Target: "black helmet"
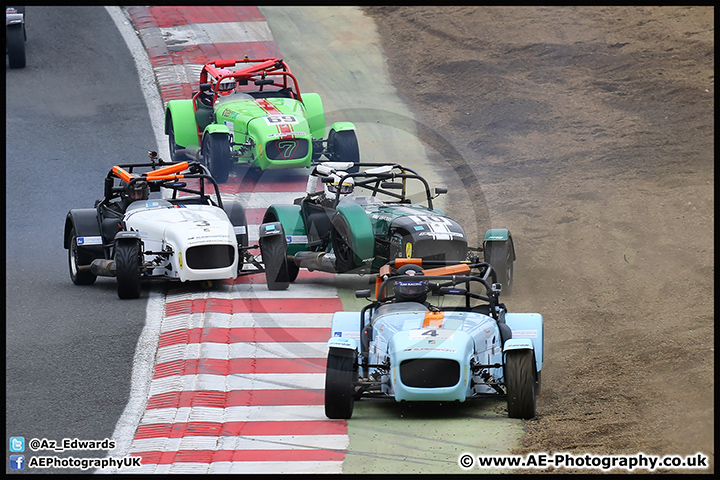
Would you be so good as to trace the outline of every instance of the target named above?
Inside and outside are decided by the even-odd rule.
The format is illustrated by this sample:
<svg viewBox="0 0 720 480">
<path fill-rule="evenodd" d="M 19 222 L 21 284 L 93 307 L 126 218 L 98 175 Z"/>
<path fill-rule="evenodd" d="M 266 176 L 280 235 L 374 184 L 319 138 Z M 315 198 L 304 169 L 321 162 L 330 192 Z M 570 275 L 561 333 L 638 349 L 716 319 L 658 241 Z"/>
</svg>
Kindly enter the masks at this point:
<svg viewBox="0 0 720 480">
<path fill-rule="evenodd" d="M 127 194 L 130 201 L 143 200 L 148 199 L 149 195 L 149 184 L 145 181 L 138 181 L 128 185 L 127 190 Z"/>
<path fill-rule="evenodd" d="M 423 269 L 419 266 L 410 264 L 402 266 L 397 272 L 398 275 L 417 276 L 418 280 L 411 280 L 407 279 L 396 281 L 394 286 L 395 302 L 413 302 L 424 303 L 427 298 L 427 282 L 418 277 L 423 277 Z"/>
</svg>

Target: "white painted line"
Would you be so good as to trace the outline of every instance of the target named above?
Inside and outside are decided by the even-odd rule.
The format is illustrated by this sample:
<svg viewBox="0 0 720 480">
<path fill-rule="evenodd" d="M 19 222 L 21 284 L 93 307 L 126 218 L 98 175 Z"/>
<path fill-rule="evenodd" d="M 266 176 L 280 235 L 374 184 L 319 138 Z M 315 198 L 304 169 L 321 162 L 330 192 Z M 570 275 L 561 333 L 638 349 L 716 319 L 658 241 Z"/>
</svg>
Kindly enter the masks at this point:
<svg viewBox="0 0 720 480">
<path fill-rule="evenodd" d="M 175 345 L 159 348 L 156 358 L 157 364 L 188 359 L 199 359 L 203 358 L 212 359 L 267 358 L 274 358 L 291 359 L 301 361 L 309 359 L 326 358 L 328 350 L 327 342 L 302 342 L 292 343 L 288 342 L 278 343 L 268 342 L 266 343 L 235 343 L 231 344 L 219 343 L 200 343 Z"/>
<path fill-rule="evenodd" d="M 273 41 L 273 36 L 266 22 L 215 22 L 209 23 L 188 24 L 174 27 L 163 27 L 159 29 L 166 43 L 170 48 L 175 45 L 184 46 L 206 44 L 239 43 L 266 41 Z M 242 59 L 242 54 L 237 56 Z"/>
<path fill-rule="evenodd" d="M 213 407 L 188 407 L 151 409 L 146 411 L 141 425 L 150 425 L 168 423 L 207 422 L 217 422 L 221 423 L 234 422 L 298 421 L 317 420 L 327 421 L 323 405 L 264 405 L 260 406 L 239 406 L 223 408 Z M 132 451 L 140 451 L 134 447 Z"/>
<path fill-rule="evenodd" d="M 347 435 L 309 435 L 259 436 L 187 436 L 180 438 L 171 438 L 163 437 L 135 440 L 133 447 L 134 452 L 159 451 L 227 450 L 294 450 L 317 449 L 342 449 L 347 448 L 349 441 Z"/>
<path fill-rule="evenodd" d="M 225 392 L 233 390 L 272 389 L 324 389 L 325 372 L 316 374 L 237 374 L 228 376 L 207 374 L 185 375 L 176 375 L 153 380 L 148 396 L 180 391 L 216 391 Z"/>
<path fill-rule="evenodd" d="M 142 474 L 293 474 L 297 473 L 318 474 L 337 474 L 342 472 L 342 461 L 302 461 L 280 462 L 260 462 L 248 461 L 226 462 L 219 462 L 205 463 L 183 462 L 162 465 L 150 464 L 143 465 L 141 469 L 126 469 L 121 473 Z"/>
</svg>

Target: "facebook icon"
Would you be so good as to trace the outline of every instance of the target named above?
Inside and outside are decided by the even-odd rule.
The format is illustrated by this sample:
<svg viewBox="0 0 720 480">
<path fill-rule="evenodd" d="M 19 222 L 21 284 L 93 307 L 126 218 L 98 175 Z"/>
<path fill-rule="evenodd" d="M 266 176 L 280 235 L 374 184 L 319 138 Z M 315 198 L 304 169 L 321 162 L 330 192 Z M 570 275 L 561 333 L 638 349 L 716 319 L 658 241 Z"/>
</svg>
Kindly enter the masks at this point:
<svg viewBox="0 0 720 480">
<path fill-rule="evenodd" d="M 11 455 L 10 458 L 10 469 L 13 470 L 24 470 L 24 455 Z"/>
</svg>

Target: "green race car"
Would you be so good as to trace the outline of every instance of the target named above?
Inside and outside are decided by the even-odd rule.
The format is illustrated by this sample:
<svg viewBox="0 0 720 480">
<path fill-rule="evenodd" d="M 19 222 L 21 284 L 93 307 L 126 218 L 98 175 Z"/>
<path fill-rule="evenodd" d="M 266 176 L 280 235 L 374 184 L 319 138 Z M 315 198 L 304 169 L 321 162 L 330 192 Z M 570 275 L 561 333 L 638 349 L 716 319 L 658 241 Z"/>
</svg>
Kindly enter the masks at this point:
<svg viewBox="0 0 720 480">
<path fill-rule="evenodd" d="M 245 59 L 230 59 L 218 60 L 204 65 L 200 74 L 199 91 L 194 93 L 192 99 L 172 100 L 167 103 L 165 119 L 165 132 L 169 137 L 169 146 L 173 162 L 188 159 L 204 162 L 218 183 L 227 182 L 232 164 L 241 162 L 259 170 L 308 167 L 323 156 L 330 160 L 357 163 L 359 159 L 359 149 L 354 125 L 349 122 L 336 122 L 331 125 L 327 140 L 325 118 L 321 97 L 316 93 L 301 93 L 296 79 L 285 62 L 279 58 Z"/>
<path fill-rule="evenodd" d="M 486 230 L 482 248 L 469 249 L 463 227 L 433 206 L 433 199 L 448 190 L 436 187 L 433 195 L 426 180 L 412 169 L 396 164 L 321 162 L 316 165 L 309 177 L 305 196 L 295 200 L 292 205 L 271 205 L 266 211 L 259 229 L 259 245 L 268 288 L 272 290 L 286 289 L 296 278 L 300 268 L 337 273 L 375 273 L 388 262 L 398 258 L 419 258 L 425 260 L 460 261 L 477 260 L 476 252 L 482 252 L 485 261 L 493 265 L 506 295 L 511 292 L 515 254 L 513 240 L 508 230 L 502 228 Z M 324 189 L 318 190 L 318 182 L 322 183 Z M 359 191 L 364 195 L 354 195 Z"/>
</svg>

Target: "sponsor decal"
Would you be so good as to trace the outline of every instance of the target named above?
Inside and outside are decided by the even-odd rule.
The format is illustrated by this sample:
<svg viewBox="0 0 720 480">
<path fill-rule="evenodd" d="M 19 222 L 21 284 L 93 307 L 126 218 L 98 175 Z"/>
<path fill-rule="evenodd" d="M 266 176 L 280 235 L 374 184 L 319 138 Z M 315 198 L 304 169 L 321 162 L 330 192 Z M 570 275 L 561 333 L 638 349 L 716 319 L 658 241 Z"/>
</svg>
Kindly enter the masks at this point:
<svg viewBox="0 0 720 480">
<path fill-rule="evenodd" d="M 512 329 L 513 338 L 536 338 L 538 337 L 537 330 L 518 330 Z"/>
<path fill-rule="evenodd" d="M 238 235 L 247 233 L 247 231 L 246 226 L 234 226 L 233 229 L 235 234 Z"/>
<path fill-rule="evenodd" d="M 102 237 L 100 236 L 91 236 L 87 237 L 77 237 L 77 245 L 79 246 L 90 245 L 102 245 Z"/>
<path fill-rule="evenodd" d="M 310 135 L 306 132 L 298 131 L 291 131 L 293 132 L 284 133 L 280 133 L 270 134 L 269 136 L 270 138 L 277 137 L 284 137 L 293 135 L 294 136 L 306 136 Z"/>
<path fill-rule="evenodd" d="M 406 258 L 411 258 L 412 256 L 412 245 L 411 243 L 407 243 L 405 247 L 405 250 Z"/>
<path fill-rule="evenodd" d="M 307 244 L 308 242 L 308 237 L 305 235 L 289 235 L 285 237 L 288 244 Z"/>
</svg>

